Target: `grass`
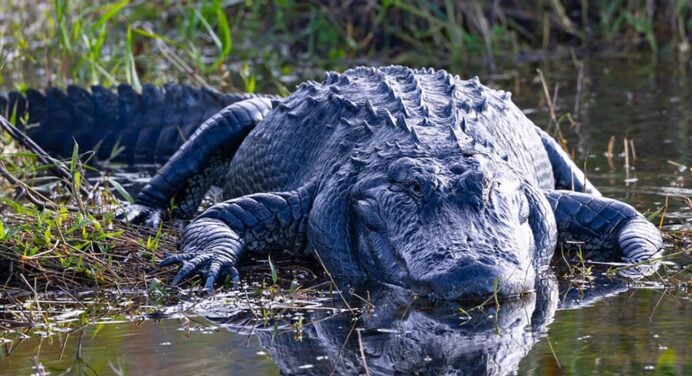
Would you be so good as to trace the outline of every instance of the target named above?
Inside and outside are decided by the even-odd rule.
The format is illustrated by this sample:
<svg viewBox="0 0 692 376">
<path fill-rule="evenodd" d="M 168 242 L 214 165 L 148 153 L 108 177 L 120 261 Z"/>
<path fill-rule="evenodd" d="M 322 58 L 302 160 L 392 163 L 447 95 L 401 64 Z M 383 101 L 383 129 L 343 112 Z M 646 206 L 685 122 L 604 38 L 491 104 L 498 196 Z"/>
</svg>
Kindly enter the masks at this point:
<svg viewBox="0 0 692 376">
<path fill-rule="evenodd" d="M 116 189 L 110 178 L 103 174 L 95 185 L 84 177 L 95 173 L 86 171 L 79 158 L 79 150 L 76 144 L 71 159 L 65 163 L 28 150 L 15 154 L 3 154 L 0 158 L 0 170 L 8 184 L 3 189 L 4 194 L 0 198 L 3 214 L 0 224 L 0 261 L 9 267 L 2 270 L 0 274 L 9 273 L 3 280 L 5 285 L 28 285 L 45 287 L 59 283 L 61 288 L 70 290 L 87 285 L 109 288 L 142 288 L 156 274 L 152 269 L 164 249 L 175 249 L 175 231 L 167 228 L 153 229 L 140 228 L 134 231 L 114 220 L 113 210 L 120 204 L 113 193 Z M 25 147 L 5 139 L 6 148 L 19 149 Z M 57 175 L 50 175 L 45 171 L 54 171 Z"/>
<path fill-rule="evenodd" d="M 663 1 L 621 0 L 609 2 L 591 1 L 566 2 L 554 0 L 532 2 L 504 1 L 494 7 L 493 2 L 436 0 L 386 0 L 355 6 L 332 1 L 301 2 L 285 0 L 275 2 L 251 0 L 240 2 L 213 0 L 194 2 L 174 0 L 123 0 L 92 3 L 82 0 L 29 1 L 1 0 L 0 5 L 7 16 L 0 28 L 0 86 L 15 88 L 61 86 L 71 82 L 112 85 L 125 81 L 139 89 L 141 82 L 183 81 L 209 85 L 225 90 L 285 92 L 285 86 L 296 73 L 307 78 L 324 69 L 339 69 L 364 61 L 382 61 L 441 67 L 459 66 L 472 62 L 482 62 L 492 68 L 497 60 L 510 60 L 538 56 L 567 47 L 584 49 L 641 51 L 655 55 L 661 50 L 688 51 L 692 14 L 689 3 L 685 0 Z"/>
<path fill-rule="evenodd" d="M 239 290 L 215 292 L 213 301 L 207 301 L 199 279 L 193 280 L 189 292 L 181 293 L 168 285 L 176 270 L 156 268 L 165 251 L 175 251 L 176 230 L 167 226 L 156 229 L 126 226 L 114 220 L 111 210 L 96 210 L 103 207 L 110 208 L 115 202 L 107 185 L 93 189 L 98 194 L 75 199 L 76 185 L 58 182 L 53 189 L 57 198 L 51 199 L 42 207 L 28 203 L 20 197 L 2 198 L 3 217 L 0 223 L 0 295 L 0 342 L 12 344 L 34 334 L 49 338 L 80 332 L 87 325 L 105 320 L 131 320 L 139 318 L 160 319 L 183 314 L 202 304 L 212 304 L 203 308 L 216 311 L 222 307 L 234 307 L 248 313 L 250 319 L 263 326 L 277 325 L 296 312 L 319 309 L 338 314 L 353 310 L 340 307 L 336 298 L 329 300 L 332 290 L 328 281 L 308 268 L 288 259 L 257 261 L 240 268 L 241 274 L 249 276 Z M 301 330 L 302 321 L 291 323 L 298 334 Z M 325 304 L 325 299 L 336 302 L 333 306 Z M 16 165 L 6 170 L 16 173 Z M 73 203 L 82 199 L 81 207 Z M 65 209 L 69 204 L 74 210 Z"/>
<path fill-rule="evenodd" d="M 209 304 L 200 279 L 193 279 L 189 292 L 179 294 L 179 289 L 167 285 L 175 274 L 175 268 L 157 268 L 165 252 L 176 252 L 177 229 L 164 225 L 157 229 L 127 226 L 114 219 L 114 209 L 120 205 L 115 193 L 123 188 L 102 171 L 89 171 L 81 162 L 78 145 L 74 147 L 72 157 L 64 162 L 45 155 L 26 138 L 13 139 L 8 137 L 15 132 L 5 121 L 4 125 L 9 132 L 4 142 L 5 148 L 15 153 L 0 155 L 0 171 L 5 179 L 0 204 L 3 215 L 0 221 L 0 283 L 0 342 L 12 343 L 31 334 L 47 337 L 78 332 L 86 325 L 104 320 L 143 318 L 161 319 L 173 315 L 184 315 L 199 304 Z M 321 309 L 337 314 L 356 311 L 349 307 L 341 308 L 335 296 L 330 300 L 335 290 L 326 278 L 292 259 L 258 260 L 240 267 L 241 273 L 248 276 L 241 288 L 230 292 L 216 291 L 211 309 L 218 309 L 223 305 L 235 307 L 247 312 L 250 318 L 263 325 L 277 325 L 296 312 Z M 301 333 L 303 323 L 297 320 L 290 325 L 297 333 Z M 335 302 L 333 306 L 324 303 L 325 299 Z"/>
</svg>

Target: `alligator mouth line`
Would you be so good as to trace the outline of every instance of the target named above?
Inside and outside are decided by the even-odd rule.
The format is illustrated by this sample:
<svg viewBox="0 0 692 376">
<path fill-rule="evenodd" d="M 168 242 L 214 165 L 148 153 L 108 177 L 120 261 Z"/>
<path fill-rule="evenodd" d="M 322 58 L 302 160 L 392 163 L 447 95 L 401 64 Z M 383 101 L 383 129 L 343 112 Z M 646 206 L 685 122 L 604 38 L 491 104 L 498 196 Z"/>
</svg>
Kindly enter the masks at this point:
<svg viewBox="0 0 692 376">
<path fill-rule="evenodd" d="M 428 275 L 410 282 L 409 289 L 417 295 L 424 298 L 436 300 L 469 301 L 483 302 L 485 304 L 493 300 L 499 301 L 520 299 L 527 294 L 534 292 L 537 279 L 528 267 L 522 278 L 514 278 L 520 272 L 516 271 L 503 273 L 501 269 L 493 270 L 476 269 L 484 265 L 474 264 L 468 264 L 462 267 L 452 268 L 439 274 Z M 480 285 L 472 285 L 479 279 L 475 277 L 478 272 L 485 272 L 485 283 Z M 460 277 L 455 281 L 454 276 Z"/>
<path fill-rule="evenodd" d="M 433 292 L 425 295 L 414 293 L 419 301 L 420 300 L 424 303 L 435 305 L 441 302 L 447 302 L 460 303 L 465 305 L 472 306 L 472 309 L 481 308 L 488 306 L 501 306 L 502 303 L 520 301 L 527 299 L 531 295 L 535 294 L 537 290 L 533 288 L 516 293 L 506 294 L 492 294 L 488 296 L 466 295 L 455 297 L 441 297 Z"/>
</svg>

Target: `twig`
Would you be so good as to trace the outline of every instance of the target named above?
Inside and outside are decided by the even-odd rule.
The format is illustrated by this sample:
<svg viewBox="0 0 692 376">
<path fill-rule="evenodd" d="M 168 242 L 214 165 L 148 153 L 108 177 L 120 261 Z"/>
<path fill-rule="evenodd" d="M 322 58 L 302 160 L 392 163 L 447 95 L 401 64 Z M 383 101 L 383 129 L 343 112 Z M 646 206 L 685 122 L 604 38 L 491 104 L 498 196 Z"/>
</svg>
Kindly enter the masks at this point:
<svg viewBox="0 0 692 376">
<path fill-rule="evenodd" d="M 553 346 L 549 336 L 547 334 L 546 337 L 549 347 L 554 358 L 558 367 L 558 369 L 562 369 L 560 362 L 556 353 Z"/>
<path fill-rule="evenodd" d="M 159 38 L 156 38 L 155 41 L 156 46 L 163 52 L 164 57 L 181 71 L 185 73 L 205 87 L 210 87 L 206 80 L 198 74 L 186 63 L 178 55 L 166 42 Z"/>
<path fill-rule="evenodd" d="M 58 210 L 63 207 L 69 211 L 79 211 L 79 208 L 69 205 L 58 205 L 52 202 L 47 198 L 15 177 L 7 170 L 2 162 L 0 162 L 0 174 L 12 184 L 20 187 L 26 195 L 27 199 L 32 203 L 42 208 L 47 208 L 55 210 Z"/>
<path fill-rule="evenodd" d="M 614 150 L 615 136 L 611 136 L 608 143 L 606 154 L 607 160 L 610 170 L 610 172 L 614 172 L 616 169 L 616 167 L 613 160 L 614 154 Z"/>
<path fill-rule="evenodd" d="M 626 171 L 629 171 L 630 166 L 629 159 L 629 143 L 627 138 L 626 136 L 623 140 L 623 144 L 625 157 L 624 167 Z M 626 175 L 627 176 L 628 176 L 627 172 Z"/>
<path fill-rule="evenodd" d="M 577 59 L 573 49 L 570 49 L 571 55 L 572 55 L 572 59 L 577 70 L 577 75 L 576 90 L 574 102 L 573 113 L 575 118 L 579 118 L 580 105 L 581 99 L 581 94 L 583 86 L 584 76 L 584 63 Z"/>
<path fill-rule="evenodd" d="M 31 139 L 13 125 L 0 114 L 0 125 L 10 136 L 21 144 L 27 149 L 36 155 L 40 162 L 45 165 L 53 171 L 55 175 L 62 179 L 67 183 L 71 182 L 73 179 L 72 175 L 67 167 L 60 161 L 51 156 L 42 148 Z M 90 184 L 86 179 L 83 183 L 85 185 L 80 188 L 81 193 L 88 197 L 88 192 L 87 188 Z"/>
<path fill-rule="evenodd" d="M 341 358 L 343 352 L 350 338 L 350 337 L 355 329 L 357 322 L 358 321 L 354 321 L 345 339 L 336 356 L 334 364 L 329 374 L 331 376 L 335 374 L 336 373 L 336 369 Z"/>
<path fill-rule="evenodd" d="M 315 254 L 319 262 L 322 267 L 336 290 L 337 293 L 351 313 L 352 314 L 356 313 L 355 312 L 343 295 L 340 290 L 338 286 L 335 282 L 331 274 L 327 268 L 317 250 L 314 250 L 314 254 Z"/>
<path fill-rule="evenodd" d="M 544 94 L 545 99 L 546 99 L 549 110 L 550 117 L 551 121 L 555 122 L 556 120 L 555 116 L 554 107 L 552 101 L 546 81 L 543 73 L 541 69 L 537 69 L 542 86 Z"/>
<path fill-rule="evenodd" d="M 662 230 L 662 228 L 664 221 L 665 216 L 667 212 L 668 206 L 669 196 L 667 195 L 666 194 L 665 199 L 663 209 L 660 215 L 660 218 L 658 226 L 659 230 Z"/>
<path fill-rule="evenodd" d="M 362 328 L 355 329 L 356 330 L 359 347 L 359 350 L 362 362 L 365 372 L 366 375 L 369 376 L 370 374 L 367 364 L 362 341 L 361 334 Z"/>
</svg>

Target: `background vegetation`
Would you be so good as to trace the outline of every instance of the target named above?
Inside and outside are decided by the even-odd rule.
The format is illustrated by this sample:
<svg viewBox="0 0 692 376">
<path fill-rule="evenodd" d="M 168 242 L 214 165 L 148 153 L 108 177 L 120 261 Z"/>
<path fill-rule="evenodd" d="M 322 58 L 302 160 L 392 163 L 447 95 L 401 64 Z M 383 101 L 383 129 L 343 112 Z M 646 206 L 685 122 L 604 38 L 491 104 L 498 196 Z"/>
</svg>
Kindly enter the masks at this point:
<svg viewBox="0 0 692 376">
<path fill-rule="evenodd" d="M 492 68 L 499 62 L 539 59 L 568 53 L 568 49 L 615 53 L 632 52 L 656 55 L 662 50 L 688 53 L 692 26 L 692 0 L 539 0 L 533 1 L 371 0 L 321 1 L 214 0 L 196 1 L 172 0 L 130 0 L 108 1 L 64 0 L 43 1 L 27 0 L 0 0 L 0 86 L 22 89 L 28 84 L 40 86 L 63 85 L 69 82 L 115 84 L 123 81 L 138 86 L 143 80 L 158 82 L 172 80 L 211 85 L 224 90 L 287 92 L 287 84 L 325 69 L 339 69 L 359 63 L 394 63 L 447 67 L 475 63 Z"/>
</svg>

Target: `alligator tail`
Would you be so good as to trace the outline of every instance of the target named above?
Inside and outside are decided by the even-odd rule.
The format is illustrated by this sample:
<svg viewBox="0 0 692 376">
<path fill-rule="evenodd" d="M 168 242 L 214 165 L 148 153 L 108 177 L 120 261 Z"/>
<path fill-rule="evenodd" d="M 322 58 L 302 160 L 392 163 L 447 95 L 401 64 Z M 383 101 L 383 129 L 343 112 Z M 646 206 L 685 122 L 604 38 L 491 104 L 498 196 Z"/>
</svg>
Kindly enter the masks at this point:
<svg viewBox="0 0 692 376">
<path fill-rule="evenodd" d="M 90 91 L 71 85 L 64 91 L 54 88 L 47 89 L 43 92 L 29 88 L 24 94 L 11 92 L 6 96 L 0 95 L 0 115 L 16 119 L 16 124 L 38 144 L 51 154 L 66 157 L 71 155 L 75 141 L 79 144 L 80 151 L 94 150 L 99 161 L 110 160 L 131 163 L 159 162 L 167 160 L 203 121 L 222 109 L 236 102 L 263 95 L 245 94 L 226 94 L 207 88 L 196 88 L 184 85 L 169 84 L 159 87 L 147 84 L 143 85 L 141 95 L 128 85 L 120 84 L 114 92 L 102 86 L 92 86 Z"/>
</svg>

